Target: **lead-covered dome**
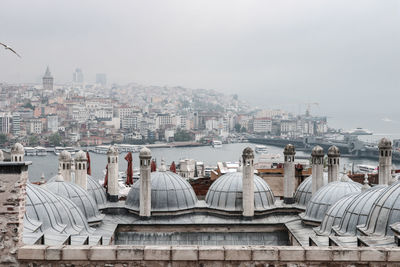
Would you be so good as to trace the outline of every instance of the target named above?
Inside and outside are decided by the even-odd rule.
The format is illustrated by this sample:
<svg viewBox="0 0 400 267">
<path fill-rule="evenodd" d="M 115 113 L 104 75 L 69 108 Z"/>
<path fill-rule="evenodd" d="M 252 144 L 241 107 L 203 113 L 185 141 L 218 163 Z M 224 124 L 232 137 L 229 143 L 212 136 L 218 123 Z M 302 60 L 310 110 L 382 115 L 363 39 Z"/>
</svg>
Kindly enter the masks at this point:
<svg viewBox="0 0 400 267">
<path fill-rule="evenodd" d="M 191 185 L 179 175 L 169 171 L 159 171 L 151 173 L 151 211 L 153 212 L 180 211 L 194 208 L 197 202 L 197 198 Z M 139 211 L 140 207 L 140 178 L 132 187 L 129 192 L 126 201 L 126 207 L 131 210 Z"/>
<path fill-rule="evenodd" d="M 340 151 L 338 147 L 334 145 L 330 147 L 329 148 L 327 154 L 330 157 L 339 157 L 340 155 Z"/>
<path fill-rule="evenodd" d="M 225 174 L 218 178 L 210 187 L 205 198 L 206 202 L 210 208 L 227 211 L 243 211 L 242 196 L 243 191 L 242 186 L 243 172 L 235 172 L 231 173 Z M 256 211 L 260 211 L 270 209 L 274 204 L 275 198 L 269 186 L 263 179 L 256 175 L 254 175 L 254 207 Z"/>
<path fill-rule="evenodd" d="M 392 147 L 392 142 L 388 139 L 385 137 L 380 140 L 378 145 L 379 149 L 387 149 Z"/>
<path fill-rule="evenodd" d="M 75 160 L 78 161 L 87 161 L 87 156 L 85 152 L 81 150 L 79 151 L 75 154 Z"/>
<path fill-rule="evenodd" d="M 312 175 L 308 177 L 297 187 L 294 197 L 295 201 L 295 204 L 300 208 L 305 208 L 312 196 Z M 328 175 L 325 171 L 323 174 L 324 184 L 327 184 L 328 179 Z"/>
<path fill-rule="evenodd" d="M 71 161 L 72 159 L 71 154 L 70 152 L 66 150 L 62 150 L 60 153 L 58 159 L 59 157 L 59 161 Z"/>
<path fill-rule="evenodd" d="M 311 155 L 313 156 L 322 157 L 324 156 L 324 151 L 322 147 L 318 145 L 316 146 L 312 149 Z"/>
<path fill-rule="evenodd" d="M 320 188 L 311 198 L 306 207 L 305 213 L 302 213 L 301 216 L 304 222 L 308 222 L 313 224 L 317 224 L 321 223 L 326 213 L 330 206 L 340 199 L 350 194 L 355 193 L 361 193 L 361 184 L 354 182 L 348 178 L 344 180 L 342 176 L 342 180 L 331 182 Z"/>
<path fill-rule="evenodd" d="M 368 215 L 375 200 L 376 200 L 386 187 L 387 186 L 382 185 L 378 185 L 368 189 L 355 197 L 349 204 L 346 209 L 338 226 L 333 228 L 333 229 L 337 235 L 345 236 L 346 235 L 357 235 L 357 225 L 363 225 L 366 223 Z"/>
<path fill-rule="evenodd" d="M 55 181 L 49 182 L 44 185 L 46 189 L 54 193 L 62 196 L 69 199 L 78 206 L 87 219 L 88 223 L 98 223 L 103 219 L 104 215 L 101 214 L 94 199 L 92 197 L 88 192 L 78 185 L 73 183 L 57 179 Z"/>
<path fill-rule="evenodd" d="M 397 182 L 392 185 L 385 188 L 375 200 L 373 204 L 370 212 L 367 219 L 366 224 L 367 225 L 357 228 L 361 231 L 367 235 L 393 235 L 390 225 L 400 221 L 400 182 Z"/>
</svg>

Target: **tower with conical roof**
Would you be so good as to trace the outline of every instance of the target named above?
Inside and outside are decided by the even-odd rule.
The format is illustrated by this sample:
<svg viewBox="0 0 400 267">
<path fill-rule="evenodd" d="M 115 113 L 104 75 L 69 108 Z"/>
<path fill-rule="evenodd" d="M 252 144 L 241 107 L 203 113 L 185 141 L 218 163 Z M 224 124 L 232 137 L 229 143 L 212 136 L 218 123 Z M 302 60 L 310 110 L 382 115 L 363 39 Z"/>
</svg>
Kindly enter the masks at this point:
<svg viewBox="0 0 400 267">
<path fill-rule="evenodd" d="M 53 76 L 52 76 L 48 66 L 47 67 L 46 71 L 42 79 L 43 83 L 43 90 L 46 91 L 53 91 L 53 84 L 54 80 Z"/>
</svg>

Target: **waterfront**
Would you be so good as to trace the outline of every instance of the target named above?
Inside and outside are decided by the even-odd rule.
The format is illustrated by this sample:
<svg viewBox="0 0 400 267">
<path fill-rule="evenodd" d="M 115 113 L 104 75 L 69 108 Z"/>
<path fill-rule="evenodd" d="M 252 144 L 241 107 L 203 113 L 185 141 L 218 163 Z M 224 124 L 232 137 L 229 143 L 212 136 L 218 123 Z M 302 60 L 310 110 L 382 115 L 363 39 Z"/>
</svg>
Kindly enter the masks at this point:
<svg viewBox="0 0 400 267">
<path fill-rule="evenodd" d="M 248 146 L 254 149 L 256 144 L 242 143 L 237 143 L 233 144 L 224 144 L 222 148 L 215 149 L 209 146 L 193 147 L 158 148 L 153 148 L 152 151 L 153 158 L 156 159 L 158 166 L 160 165 L 162 158 L 168 166 L 173 160 L 177 164 L 180 159 L 185 159 L 189 158 L 204 162 L 206 166 L 216 166 L 217 161 L 229 161 L 233 162 L 239 160 L 243 149 Z M 58 166 L 58 157 L 53 153 L 48 153 L 48 155 L 43 157 L 35 156 L 37 157 L 26 156 L 25 161 L 32 161 L 32 164 L 29 168 L 29 177 L 31 181 L 38 181 L 43 173 L 46 180 L 56 175 Z M 105 169 L 107 161 L 106 158 L 107 156 L 103 154 L 90 153 L 92 174 L 96 178 L 104 178 L 103 170 Z M 342 158 L 341 163 L 341 171 L 343 168 L 343 164 L 355 163 L 355 165 L 360 164 L 364 164 L 377 166 L 378 162 L 373 160 L 363 159 L 354 159 Z M 269 154 L 279 154 L 283 156 L 283 147 L 267 146 Z M 119 167 L 120 171 L 126 171 L 127 163 L 124 159 L 126 153 L 120 153 Z M 138 168 L 139 159 L 138 158 L 138 153 L 133 153 L 133 162 L 134 168 Z M 295 154 L 300 157 L 307 157 L 309 154 L 299 151 Z M 255 154 L 255 161 L 257 162 L 260 154 Z"/>
</svg>

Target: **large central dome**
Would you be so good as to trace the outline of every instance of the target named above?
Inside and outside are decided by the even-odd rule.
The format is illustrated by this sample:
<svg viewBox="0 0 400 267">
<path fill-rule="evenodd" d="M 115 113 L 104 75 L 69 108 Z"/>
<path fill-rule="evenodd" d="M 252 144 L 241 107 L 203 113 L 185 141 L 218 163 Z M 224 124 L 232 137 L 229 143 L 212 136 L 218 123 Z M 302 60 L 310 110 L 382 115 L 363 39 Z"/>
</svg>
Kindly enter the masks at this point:
<svg viewBox="0 0 400 267">
<path fill-rule="evenodd" d="M 151 173 L 151 211 L 175 211 L 191 209 L 195 207 L 197 202 L 197 198 L 191 185 L 179 175 L 169 171 L 159 171 Z M 138 212 L 140 208 L 140 178 L 132 187 L 126 199 L 126 206 L 127 208 Z"/>
</svg>

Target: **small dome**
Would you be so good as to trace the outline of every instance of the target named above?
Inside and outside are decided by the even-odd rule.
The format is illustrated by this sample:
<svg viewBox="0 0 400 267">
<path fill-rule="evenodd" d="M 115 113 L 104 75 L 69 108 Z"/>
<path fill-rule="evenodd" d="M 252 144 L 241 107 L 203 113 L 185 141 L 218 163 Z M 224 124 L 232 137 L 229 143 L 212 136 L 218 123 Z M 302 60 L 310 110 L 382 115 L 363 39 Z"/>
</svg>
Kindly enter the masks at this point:
<svg viewBox="0 0 400 267">
<path fill-rule="evenodd" d="M 12 146 L 11 151 L 11 153 L 14 154 L 23 154 L 25 153 L 24 148 L 20 143 L 16 143 Z"/>
<path fill-rule="evenodd" d="M 346 209 L 338 226 L 333 228 L 338 235 L 357 235 L 357 225 L 363 225 L 366 223 L 368 215 L 374 202 L 380 195 L 387 186 L 379 185 L 371 188 L 363 192 L 355 197 L 349 204 Z"/>
<path fill-rule="evenodd" d="M 140 150 L 139 157 L 147 157 L 151 158 L 151 150 L 146 147 L 144 147 Z"/>
<path fill-rule="evenodd" d="M 344 182 L 342 181 L 335 181 L 330 183 L 329 183 L 319 189 L 311 198 L 307 205 L 305 213 L 302 214 L 302 219 L 305 221 L 309 221 L 313 223 L 321 223 L 326 213 L 330 206 L 340 199 L 352 193 L 361 193 L 361 184 L 351 181 Z"/>
<path fill-rule="evenodd" d="M 295 146 L 291 144 L 287 144 L 284 149 L 284 152 L 282 152 L 286 155 L 294 155 L 295 153 Z"/>
<path fill-rule="evenodd" d="M 81 150 L 77 152 L 75 156 L 75 160 L 78 161 L 87 161 L 87 156 L 85 152 Z"/>
<path fill-rule="evenodd" d="M 385 138 L 383 138 L 380 140 L 378 145 L 379 149 L 391 149 L 392 147 L 392 142 L 388 139 L 384 137 Z"/>
<path fill-rule="evenodd" d="M 312 175 L 308 177 L 298 186 L 294 196 L 296 205 L 300 208 L 304 208 L 305 209 L 307 204 L 311 198 L 312 196 Z M 323 174 L 324 184 L 327 184 L 328 179 L 328 175 L 325 171 Z"/>
<path fill-rule="evenodd" d="M 246 147 L 243 151 L 242 156 L 243 160 L 246 159 L 252 159 L 254 158 L 254 154 L 253 150 L 249 147 Z"/>
<path fill-rule="evenodd" d="M 99 222 L 103 219 L 104 215 L 100 214 L 97 206 L 95 201 L 89 193 L 80 186 L 70 182 L 64 181 L 57 181 L 47 183 L 44 185 L 46 189 L 54 193 L 62 196 L 69 199 L 77 205 L 86 217 L 89 223 L 95 223 Z"/>
<path fill-rule="evenodd" d="M 323 157 L 324 155 L 324 151 L 322 147 L 318 145 L 316 146 L 312 149 L 312 156 Z"/>
<path fill-rule="evenodd" d="M 329 156 L 327 157 L 339 157 L 340 155 L 340 151 L 338 147 L 334 145 L 330 147 L 329 147 L 327 155 Z"/>
<path fill-rule="evenodd" d="M 62 150 L 59 155 L 59 161 L 71 161 L 72 157 L 71 158 L 71 153 L 66 150 Z"/>
<path fill-rule="evenodd" d="M 118 149 L 113 145 L 111 145 L 108 150 L 107 153 L 107 155 L 118 155 Z"/>
<path fill-rule="evenodd" d="M 89 226 L 85 217 L 79 208 L 70 200 L 55 194 L 41 187 L 32 184 L 28 182 L 26 189 L 26 216 L 35 221 L 40 222 L 40 231 L 52 230 L 58 233 L 72 234 L 91 233 L 94 231 Z"/>
<path fill-rule="evenodd" d="M 349 195 L 340 199 L 331 206 L 326 213 L 324 217 L 320 226 L 316 228 L 314 228 L 314 230 L 318 235 L 322 235 L 326 236 L 330 235 L 332 231 L 332 227 L 336 226 L 339 224 L 342 217 L 344 213 L 346 208 L 349 204 L 357 195 L 357 193 L 353 193 Z"/>
<path fill-rule="evenodd" d="M 175 211 L 191 209 L 195 207 L 197 202 L 197 198 L 191 185 L 180 176 L 172 172 L 168 171 L 160 172 L 151 172 L 151 211 Z M 138 212 L 140 208 L 140 178 L 132 187 L 129 192 L 126 201 L 126 206 L 127 208 Z"/>
<path fill-rule="evenodd" d="M 359 227 L 359 230 L 363 232 L 368 235 L 394 235 L 389 225 L 400 221 L 400 182 L 397 182 L 392 185 L 385 188 L 375 200 L 369 213 L 365 226 Z"/>
<path fill-rule="evenodd" d="M 242 186 L 243 172 L 234 172 L 225 174 L 218 178 L 210 187 L 205 198 L 206 202 L 210 208 L 227 211 L 243 211 L 242 196 L 243 191 Z M 256 211 L 261 211 L 270 209 L 274 204 L 275 199 L 273 193 L 267 183 L 263 179 L 256 175 L 254 175 L 254 207 Z"/>
</svg>

